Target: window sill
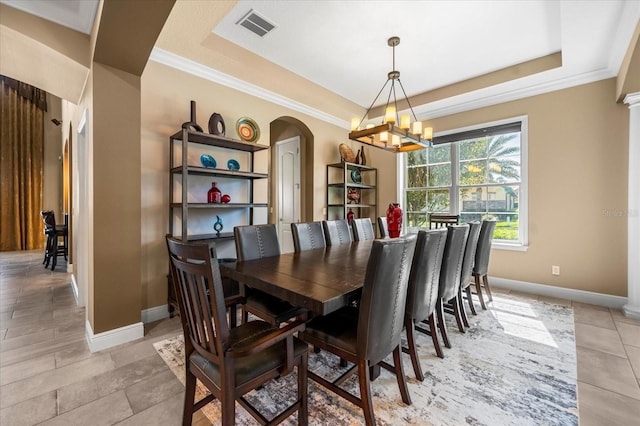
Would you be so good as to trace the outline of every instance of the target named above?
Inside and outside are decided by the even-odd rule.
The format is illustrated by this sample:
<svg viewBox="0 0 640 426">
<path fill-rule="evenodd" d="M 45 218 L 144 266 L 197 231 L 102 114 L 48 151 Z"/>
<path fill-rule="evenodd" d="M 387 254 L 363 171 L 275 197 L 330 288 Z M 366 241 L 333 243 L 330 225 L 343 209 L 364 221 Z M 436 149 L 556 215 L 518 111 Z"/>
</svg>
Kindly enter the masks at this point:
<svg viewBox="0 0 640 426">
<path fill-rule="evenodd" d="M 491 248 L 501 250 L 514 251 L 527 252 L 528 250 L 528 246 L 526 245 L 517 244 L 501 243 L 493 242 Z"/>
</svg>

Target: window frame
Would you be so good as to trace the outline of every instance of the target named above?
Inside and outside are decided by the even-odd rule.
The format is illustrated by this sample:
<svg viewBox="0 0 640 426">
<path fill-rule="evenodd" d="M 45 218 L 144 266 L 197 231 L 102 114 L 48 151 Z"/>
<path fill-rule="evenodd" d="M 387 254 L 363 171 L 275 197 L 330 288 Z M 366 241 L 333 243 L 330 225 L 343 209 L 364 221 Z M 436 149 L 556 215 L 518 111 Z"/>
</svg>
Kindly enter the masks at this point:
<svg viewBox="0 0 640 426">
<path fill-rule="evenodd" d="M 507 125 L 520 122 L 520 175 L 518 204 L 518 240 L 501 240 L 493 239 L 492 248 L 519 251 L 527 251 L 528 247 L 528 116 L 524 115 L 451 130 L 435 134 L 434 138 L 468 132 L 484 128 Z M 450 211 L 458 215 L 460 210 L 459 201 L 461 187 L 459 183 L 460 149 L 459 144 L 447 142 L 451 144 L 451 186 L 445 188 L 450 188 Z M 398 181 L 397 198 L 402 200 L 402 205 L 407 206 L 406 191 L 413 188 L 406 188 L 407 178 L 407 152 L 397 156 Z M 481 184 L 473 186 L 486 187 L 497 186 L 494 184 Z M 403 216 L 404 223 L 408 223 L 406 209 L 404 209 Z"/>
</svg>

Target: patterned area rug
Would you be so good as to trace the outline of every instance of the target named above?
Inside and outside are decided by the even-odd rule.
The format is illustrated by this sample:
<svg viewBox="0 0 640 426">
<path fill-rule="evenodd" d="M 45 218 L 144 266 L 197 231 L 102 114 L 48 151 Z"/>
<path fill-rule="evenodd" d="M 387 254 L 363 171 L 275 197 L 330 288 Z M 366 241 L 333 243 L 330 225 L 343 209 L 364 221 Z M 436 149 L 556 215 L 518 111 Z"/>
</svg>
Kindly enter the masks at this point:
<svg viewBox="0 0 640 426">
<path fill-rule="evenodd" d="M 573 313 L 571 308 L 508 295 L 497 295 L 487 310 L 470 317 L 471 328 L 464 334 L 458 332 L 453 317 L 447 315 L 449 335 L 453 348 L 444 349 L 445 359 L 436 358 L 430 336 L 418 333 L 419 354 L 425 378 L 423 383 L 415 379 L 409 356 L 402 354 L 412 405 L 402 403 L 395 376 L 383 369 L 379 378 L 372 383 L 373 402 L 377 423 L 384 425 L 408 424 L 413 425 L 577 425 L 576 384 L 576 362 Z M 362 410 L 309 380 L 309 423 L 313 425 L 359 425 L 364 423 Z M 246 395 L 269 419 L 296 398 L 295 372 Z M 184 384 L 183 337 L 179 336 L 155 343 L 155 349 Z M 309 369 L 332 380 L 346 369 L 340 368 L 338 358 L 323 351 L 319 354 L 310 353 Z M 236 425 L 255 425 L 255 420 L 236 403 Z M 220 424 L 219 403 L 215 401 L 203 409 L 213 424 Z M 359 395 L 357 376 L 352 376 L 342 387 Z M 295 416 L 283 423 L 289 425 L 297 424 Z M 198 399 L 207 391 L 199 384 Z"/>
</svg>

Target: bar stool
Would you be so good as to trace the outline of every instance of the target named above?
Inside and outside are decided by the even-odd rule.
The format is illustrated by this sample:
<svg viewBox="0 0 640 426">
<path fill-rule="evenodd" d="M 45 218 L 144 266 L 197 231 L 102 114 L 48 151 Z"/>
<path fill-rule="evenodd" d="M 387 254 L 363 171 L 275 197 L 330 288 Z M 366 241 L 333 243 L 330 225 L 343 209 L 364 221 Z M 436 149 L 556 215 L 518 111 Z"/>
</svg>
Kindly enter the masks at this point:
<svg viewBox="0 0 640 426">
<path fill-rule="evenodd" d="M 56 225 L 54 212 L 50 210 L 41 211 L 41 215 L 44 225 L 44 232 L 47 237 L 45 252 L 43 263 L 47 269 L 51 262 L 51 270 L 54 271 L 57 263 L 57 256 L 62 255 L 66 261 L 67 260 L 68 246 L 68 215 L 65 213 L 65 223 L 62 225 Z M 62 237 L 62 244 L 59 242 Z"/>
</svg>

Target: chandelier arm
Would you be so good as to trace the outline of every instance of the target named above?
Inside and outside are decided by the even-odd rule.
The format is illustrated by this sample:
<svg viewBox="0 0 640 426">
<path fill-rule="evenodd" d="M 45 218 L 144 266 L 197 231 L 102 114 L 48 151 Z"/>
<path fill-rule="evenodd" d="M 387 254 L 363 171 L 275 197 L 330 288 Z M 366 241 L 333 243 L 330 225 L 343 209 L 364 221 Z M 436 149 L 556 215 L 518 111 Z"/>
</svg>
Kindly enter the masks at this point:
<svg viewBox="0 0 640 426">
<path fill-rule="evenodd" d="M 395 87 L 395 84 L 394 84 L 393 85 L 393 94 L 395 111 L 396 119 L 395 123 L 399 125 L 400 121 L 399 120 L 399 111 L 397 103 L 397 99 Z M 394 83 L 395 83 L 395 81 L 394 79 Z"/>
<path fill-rule="evenodd" d="M 374 99 L 369 107 L 366 111 L 363 117 L 362 117 L 358 126 L 360 126 L 366 117 L 369 115 L 370 111 L 382 92 L 385 88 L 389 81 L 389 79 L 387 79 L 382 87 Z"/>
<path fill-rule="evenodd" d="M 398 81 L 401 88 L 404 96 L 406 100 L 410 110 L 413 116 L 415 121 L 419 121 L 418 120 L 414 111 L 412 107 L 408 96 L 407 96 L 403 86 L 399 78 L 398 77 Z"/>
</svg>

